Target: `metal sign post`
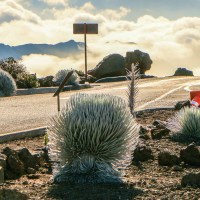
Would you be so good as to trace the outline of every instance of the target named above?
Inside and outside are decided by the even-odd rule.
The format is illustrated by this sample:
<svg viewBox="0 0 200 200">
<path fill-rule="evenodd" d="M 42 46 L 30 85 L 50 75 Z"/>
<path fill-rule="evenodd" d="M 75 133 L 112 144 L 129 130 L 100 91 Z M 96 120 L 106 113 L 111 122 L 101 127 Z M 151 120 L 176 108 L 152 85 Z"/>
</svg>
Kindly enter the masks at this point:
<svg viewBox="0 0 200 200">
<path fill-rule="evenodd" d="M 85 22 L 84 24 L 84 36 L 85 50 L 85 80 L 87 80 L 87 40 L 86 36 L 87 32 L 87 26 Z"/>
<path fill-rule="evenodd" d="M 84 34 L 85 52 L 85 80 L 87 80 L 87 40 L 86 35 L 89 34 L 98 34 L 98 24 L 91 24 L 84 23 L 80 24 L 73 24 L 73 33 L 76 34 Z"/>
</svg>

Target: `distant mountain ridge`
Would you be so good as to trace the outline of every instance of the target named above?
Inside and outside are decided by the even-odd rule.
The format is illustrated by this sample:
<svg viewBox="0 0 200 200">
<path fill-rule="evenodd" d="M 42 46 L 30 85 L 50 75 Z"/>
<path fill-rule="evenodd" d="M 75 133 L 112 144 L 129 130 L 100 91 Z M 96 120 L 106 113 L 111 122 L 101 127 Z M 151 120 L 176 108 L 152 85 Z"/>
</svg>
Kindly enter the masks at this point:
<svg viewBox="0 0 200 200">
<path fill-rule="evenodd" d="M 63 42 L 52 45 L 53 44 L 27 44 L 15 46 L 11 46 L 0 43 L 0 59 L 4 59 L 10 57 L 12 57 L 16 59 L 20 59 L 23 56 L 33 54 L 53 55 L 59 57 L 63 58 L 71 54 L 78 53 L 80 53 L 83 49 L 84 45 L 85 44 L 81 42 L 77 42 L 73 40 L 71 40 L 67 42 Z"/>
</svg>

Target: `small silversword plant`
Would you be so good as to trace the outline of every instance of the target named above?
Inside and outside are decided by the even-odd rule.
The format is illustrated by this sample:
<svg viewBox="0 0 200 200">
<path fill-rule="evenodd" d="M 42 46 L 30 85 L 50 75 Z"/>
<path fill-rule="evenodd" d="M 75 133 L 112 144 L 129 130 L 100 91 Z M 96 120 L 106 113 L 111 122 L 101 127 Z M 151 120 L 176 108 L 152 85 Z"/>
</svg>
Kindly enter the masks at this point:
<svg viewBox="0 0 200 200">
<path fill-rule="evenodd" d="M 10 96 L 14 94 L 15 94 L 16 90 L 17 86 L 16 88 L 16 84 L 14 80 L 11 75 L 7 72 L 1 69 L 0 70 L 0 97 Z"/>
<path fill-rule="evenodd" d="M 171 137 L 175 140 L 185 142 L 200 142 L 200 109 L 193 107 L 185 107 L 176 114 L 168 124 L 168 128 L 173 132 L 173 137 Z"/>
<path fill-rule="evenodd" d="M 52 160 L 59 162 L 58 166 L 54 170 L 54 178 L 55 182 L 80 183 L 104 183 L 121 182 L 121 178 L 118 169 L 119 163 L 124 163 L 131 160 L 131 154 L 134 149 L 138 139 L 138 127 L 130 112 L 126 103 L 122 98 L 104 94 L 76 94 L 70 98 L 65 107 L 58 116 L 53 118 L 48 132 L 49 140 L 50 153 Z"/>
</svg>

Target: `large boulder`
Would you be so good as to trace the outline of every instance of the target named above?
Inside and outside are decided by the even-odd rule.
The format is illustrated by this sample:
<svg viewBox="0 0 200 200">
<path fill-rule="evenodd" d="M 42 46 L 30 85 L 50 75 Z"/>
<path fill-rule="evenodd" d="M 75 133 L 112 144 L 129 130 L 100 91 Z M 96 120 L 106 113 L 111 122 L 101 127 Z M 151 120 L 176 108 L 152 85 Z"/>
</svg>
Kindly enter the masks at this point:
<svg viewBox="0 0 200 200">
<path fill-rule="evenodd" d="M 174 76 L 194 76 L 192 71 L 189 70 L 185 68 L 178 68 L 175 72 Z"/>
<path fill-rule="evenodd" d="M 108 77 L 121 76 L 126 75 L 125 64 L 125 58 L 119 54 L 111 54 L 103 59 L 94 69 L 88 71 L 88 75 L 89 74 L 99 79 L 102 78 Z"/>
<path fill-rule="evenodd" d="M 151 68 L 151 64 L 153 63 L 148 53 L 145 53 L 139 50 L 136 50 L 132 52 L 127 52 L 126 55 L 126 67 L 130 72 L 131 70 L 132 63 L 133 64 L 138 64 L 139 73 L 141 74 L 145 74 L 145 72 Z"/>
</svg>

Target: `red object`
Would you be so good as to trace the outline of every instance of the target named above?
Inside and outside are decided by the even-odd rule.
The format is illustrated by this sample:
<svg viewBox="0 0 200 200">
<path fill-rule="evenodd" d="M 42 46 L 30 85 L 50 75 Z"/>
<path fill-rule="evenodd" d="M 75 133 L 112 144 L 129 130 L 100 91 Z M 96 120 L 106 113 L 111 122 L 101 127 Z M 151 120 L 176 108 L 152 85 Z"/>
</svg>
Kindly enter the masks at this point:
<svg viewBox="0 0 200 200">
<path fill-rule="evenodd" d="M 200 107 L 200 91 L 191 91 L 190 93 L 191 105 L 196 107 Z"/>
</svg>

